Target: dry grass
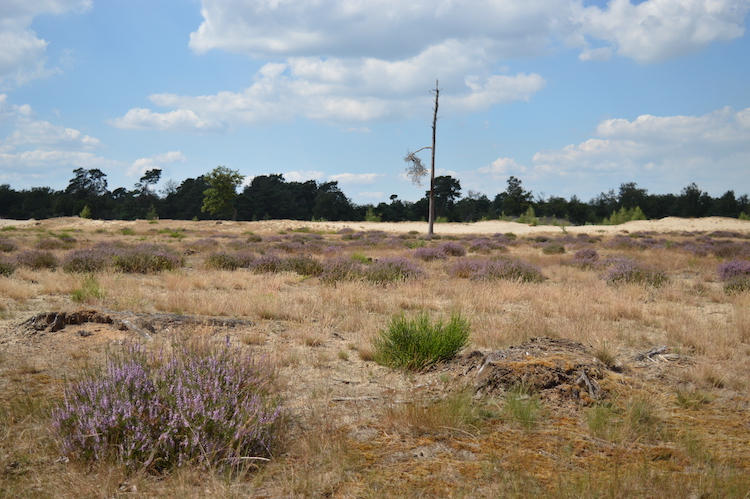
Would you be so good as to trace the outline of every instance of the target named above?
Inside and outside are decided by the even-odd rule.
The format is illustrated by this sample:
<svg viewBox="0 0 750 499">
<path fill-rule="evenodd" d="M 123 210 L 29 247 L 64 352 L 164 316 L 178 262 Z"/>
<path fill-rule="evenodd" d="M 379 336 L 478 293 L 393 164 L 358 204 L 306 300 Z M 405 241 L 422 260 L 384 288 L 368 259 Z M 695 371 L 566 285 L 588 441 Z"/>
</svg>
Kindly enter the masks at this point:
<svg viewBox="0 0 750 499">
<path fill-rule="evenodd" d="M 354 280 L 330 285 L 292 273 L 255 274 L 247 270 L 205 270 L 203 260 L 209 252 L 189 253 L 184 269 L 142 276 L 103 271 L 95 276 L 104 294 L 84 305 L 122 311 L 244 318 L 255 324 L 235 331 L 206 327 L 189 333 L 206 338 L 232 337 L 241 347 L 265 356 L 275 365 L 293 417 L 284 446 L 272 462 L 228 476 L 187 467 L 163 478 L 130 473 L 111 463 L 82 464 L 58 462 L 59 450 L 49 424 L 49 410 L 60 398 L 61 378 L 97 361 L 103 342 L 96 351 L 66 349 L 64 367 L 34 354 L 53 336 L 29 338 L 23 361 L 0 351 L 0 497 L 577 497 L 746 497 L 750 489 L 750 430 L 747 426 L 750 396 L 750 292 L 726 294 L 716 277 L 717 258 L 696 256 L 678 248 L 623 250 L 605 248 L 606 237 L 596 246 L 602 257 L 626 256 L 663 269 L 671 280 L 659 288 L 633 284 L 611 287 L 601 277 L 604 269 L 584 270 L 568 265 L 576 246 L 568 244 L 564 255 L 547 255 L 520 237 L 507 254 L 541 266 L 546 281 L 534 285 L 510 281 L 474 281 L 449 276 L 445 268 L 457 259 L 418 263 L 428 275 L 423 279 L 382 286 Z M 476 400 L 455 373 L 439 367 L 431 372 L 405 375 L 374 364 L 372 342 L 394 316 L 424 312 L 436 317 L 460 313 L 472 322 L 469 350 L 500 350 L 540 336 L 574 340 L 586 345 L 602 365 L 618 370 L 608 383 L 609 396 L 590 405 L 570 405 L 518 390 Z M 19 269 L 11 277 L 0 277 L 1 312 L 8 332 L 29 312 L 75 307 L 70 298 L 84 277 L 56 271 Z M 150 229 L 167 227 L 114 222 L 103 231 L 75 235 L 79 247 L 110 239 L 160 241 L 181 250 L 206 237 L 241 243 L 246 237 L 226 239 L 217 236 L 243 234 L 240 223 L 193 231 L 190 221 L 181 241 Z M 368 245 L 327 232 L 327 241 L 345 245 L 339 255 L 361 254 L 374 259 L 411 255 L 412 250 L 390 244 Z M 684 357 L 656 359 L 650 364 L 635 364 L 634 355 L 660 345 Z M 6 232 L 23 250 L 36 242 L 37 229 Z M 275 229 L 255 246 L 273 253 Z M 667 237 L 678 242 L 694 240 L 695 234 L 672 234 Z M 119 234 L 122 227 L 132 227 L 136 236 Z"/>
</svg>

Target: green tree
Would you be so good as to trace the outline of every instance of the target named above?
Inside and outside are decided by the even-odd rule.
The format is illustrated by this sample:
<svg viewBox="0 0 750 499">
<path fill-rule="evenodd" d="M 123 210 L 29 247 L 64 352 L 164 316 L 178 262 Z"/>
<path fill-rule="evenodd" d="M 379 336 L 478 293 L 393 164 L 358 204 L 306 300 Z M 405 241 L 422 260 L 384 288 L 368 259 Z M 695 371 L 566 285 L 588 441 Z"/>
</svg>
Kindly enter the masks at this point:
<svg viewBox="0 0 750 499">
<path fill-rule="evenodd" d="M 231 214 L 236 221 L 237 212 L 233 202 L 237 196 L 236 190 L 242 183 L 245 177 L 236 170 L 232 170 L 224 166 L 219 166 L 203 177 L 205 181 L 210 187 L 204 191 L 203 205 L 200 211 L 207 212 L 215 216 L 227 216 Z"/>
</svg>

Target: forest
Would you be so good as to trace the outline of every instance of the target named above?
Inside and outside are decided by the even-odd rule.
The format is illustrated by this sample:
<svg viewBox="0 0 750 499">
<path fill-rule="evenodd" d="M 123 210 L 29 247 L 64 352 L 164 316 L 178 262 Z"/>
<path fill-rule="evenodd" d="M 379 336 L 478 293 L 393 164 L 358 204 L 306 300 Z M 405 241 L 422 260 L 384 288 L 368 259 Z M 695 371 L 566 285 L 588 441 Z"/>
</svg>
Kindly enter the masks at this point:
<svg viewBox="0 0 750 499">
<path fill-rule="evenodd" d="M 206 210 L 205 200 L 216 171 L 234 172 L 241 180 L 239 173 L 219 166 L 215 171 L 179 183 L 169 180 L 159 192 L 154 189 L 161 177 L 161 169 L 148 170 L 131 189 L 119 187 L 109 191 L 106 175 L 101 170 L 77 168 L 64 191 L 41 187 L 17 191 L 7 184 L 0 185 L 0 217 L 10 219 L 44 219 L 63 216 L 78 216 L 103 220 L 166 219 L 188 220 L 222 219 L 251 220 L 274 219 L 349 221 L 419 221 L 427 218 L 429 192 L 416 202 L 405 201 L 392 194 L 388 203 L 358 205 L 352 202 L 335 182 L 287 181 L 282 174 L 257 175 L 238 192 L 233 189 L 225 200 L 229 209 L 224 211 Z M 441 222 L 467 222 L 495 219 L 521 220 L 532 224 L 540 220 L 578 225 L 622 222 L 632 219 L 657 219 L 670 216 L 689 218 L 712 216 L 747 218 L 750 214 L 750 201 L 747 194 L 736 195 L 731 189 L 716 199 L 692 183 L 683 188 L 679 194 L 653 194 L 631 182 L 602 193 L 586 202 L 574 195 L 570 198 L 536 195 L 524 188 L 521 180 L 511 175 L 507 181 L 507 188 L 493 197 L 470 190 L 463 194 L 459 180 L 450 176 L 438 176 L 435 180 L 436 221 Z"/>
</svg>

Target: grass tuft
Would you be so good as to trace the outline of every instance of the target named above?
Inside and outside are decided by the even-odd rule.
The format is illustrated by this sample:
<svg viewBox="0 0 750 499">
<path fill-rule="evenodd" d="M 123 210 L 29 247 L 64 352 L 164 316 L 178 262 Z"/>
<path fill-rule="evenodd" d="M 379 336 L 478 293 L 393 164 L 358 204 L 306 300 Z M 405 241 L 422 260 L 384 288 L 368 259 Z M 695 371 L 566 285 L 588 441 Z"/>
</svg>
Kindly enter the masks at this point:
<svg viewBox="0 0 750 499">
<path fill-rule="evenodd" d="M 387 330 L 383 331 L 374 343 L 375 351 L 374 357 L 377 363 L 391 367 L 415 371 L 422 370 L 439 362 L 452 359 L 468 342 L 470 331 L 469 321 L 458 314 L 453 314 L 447 324 L 440 320 L 433 323 L 427 313 L 422 313 L 410 319 L 402 315 L 392 318 Z"/>
</svg>

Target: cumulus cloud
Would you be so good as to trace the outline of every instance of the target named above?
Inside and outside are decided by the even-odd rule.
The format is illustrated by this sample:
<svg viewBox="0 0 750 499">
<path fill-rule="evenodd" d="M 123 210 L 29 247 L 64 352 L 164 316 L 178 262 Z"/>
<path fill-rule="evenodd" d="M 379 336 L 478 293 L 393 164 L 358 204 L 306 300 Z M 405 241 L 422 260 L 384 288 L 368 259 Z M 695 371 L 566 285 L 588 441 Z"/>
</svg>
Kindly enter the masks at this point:
<svg viewBox="0 0 750 499">
<path fill-rule="evenodd" d="M 727 107 L 702 116 L 660 116 L 642 115 L 633 120 L 611 119 L 602 121 L 596 128 L 597 137 L 556 150 L 540 151 L 533 156 L 534 172 L 538 175 L 584 176 L 600 174 L 662 179 L 664 186 L 703 179 L 709 183 L 718 176 L 731 175 L 739 170 L 737 164 L 750 164 L 750 108 L 738 111 Z"/>
<path fill-rule="evenodd" d="M 201 11 L 204 21 L 190 37 L 190 47 L 198 53 L 219 49 L 260 58 L 279 58 L 321 55 L 341 59 L 357 57 L 394 61 L 407 59 L 450 40 L 480 44 L 486 57 L 494 59 L 541 54 L 559 40 L 581 49 L 583 59 L 598 60 L 606 58 L 608 48 L 619 55 L 643 62 L 653 62 L 695 51 L 712 42 L 730 40 L 743 35 L 744 19 L 750 8 L 747 0 L 648 0 L 635 5 L 628 0 L 612 0 L 605 8 L 586 6 L 578 0 L 508 0 L 501 2 L 478 0 L 436 2 L 428 0 L 370 0 L 363 2 L 332 0 L 321 2 L 302 0 L 239 2 L 235 0 L 203 0 Z"/>
<path fill-rule="evenodd" d="M 187 109 L 180 109 L 165 113 L 156 113 L 148 109 L 140 108 L 135 108 L 130 110 L 122 117 L 109 121 L 114 127 L 125 129 L 149 129 L 183 131 L 194 131 L 198 132 L 217 131 L 224 129 L 224 125 L 218 121 L 199 117 L 193 110 Z"/>
<path fill-rule="evenodd" d="M 305 182 L 309 180 L 314 180 L 318 181 L 324 178 L 324 173 L 317 171 L 292 171 L 283 174 L 285 179 L 290 182 Z"/>
<path fill-rule="evenodd" d="M 750 4 L 745 0 L 651 0 L 635 5 L 628 0 L 612 0 L 604 10 L 596 6 L 585 7 L 576 14 L 579 25 L 578 36 L 593 39 L 600 43 L 608 44 L 621 56 L 631 58 L 642 63 L 658 62 L 696 51 L 715 41 L 728 41 L 744 35 L 744 20 L 750 8 Z M 580 59 L 589 60 L 607 59 L 609 47 L 590 50 L 587 42 L 583 42 L 584 49 Z"/>
<path fill-rule="evenodd" d="M 523 166 L 516 163 L 515 159 L 511 158 L 507 158 L 499 158 L 488 165 L 477 169 L 478 173 L 485 175 L 490 175 L 494 177 L 502 177 L 526 171 L 526 167 Z"/>
<path fill-rule="evenodd" d="M 338 182 L 343 185 L 361 185 L 373 183 L 386 175 L 374 173 L 355 174 L 351 173 L 342 173 L 340 174 L 329 175 L 329 180 Z"/>
<path fill-rule="evenodd" d="M 154 169 L 162 169 L 165 164 L 177 162 L 186 162 L 186 157 L 179 151 L 171 151 L 166 153 L 157 155 L 147 158 L 141 158 L 134 161 L 127 171 L 126 175 L 129 177 L 141 177 L 148 171 Z"/>
<path fill-rule="evenodd" d="M 55 68 L 47 68 L 45 53 L 48 42 L 39 38 L 30 27 L 34 17 L 41 14 L 61 14 L 67 12 L 83 12 L 91 8 L 92 4 L 91 0 L 39 0 L 17 1 L 12 0 L 4 2 L 0 6 L 0 72 L 0 88 L 22 85 L 34 79 L 58 72 Z"/>
</svg>

